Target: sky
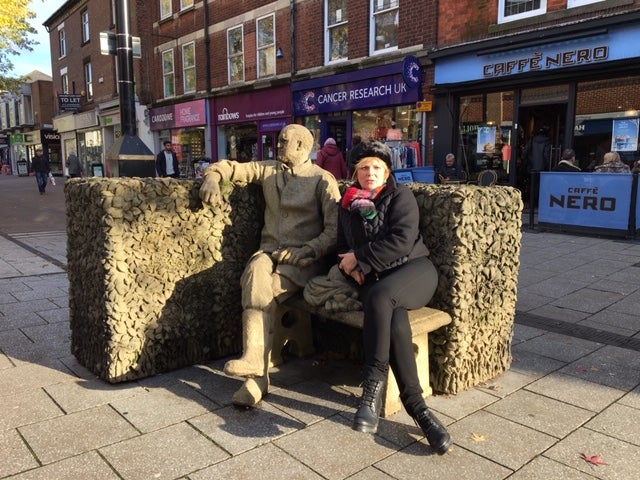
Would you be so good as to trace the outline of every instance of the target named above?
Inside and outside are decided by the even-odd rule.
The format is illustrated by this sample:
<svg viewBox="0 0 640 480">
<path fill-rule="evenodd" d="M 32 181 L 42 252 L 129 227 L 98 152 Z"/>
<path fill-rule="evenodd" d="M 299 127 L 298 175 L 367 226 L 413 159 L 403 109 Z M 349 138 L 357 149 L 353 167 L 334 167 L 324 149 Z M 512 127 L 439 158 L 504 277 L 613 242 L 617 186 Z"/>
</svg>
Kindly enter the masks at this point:
<svg viewBox="0 0 640 480">
<path fill-rule="evenodd" d="M 42 23 L 47 20 L 50 16 L 64 4 L 66 0 L 31 0 L 29 8 L 37 14 L 36 18 L 32 19 L 30 23 L 38 31 L 38 35 L 32 35 L 31 38 L 36 40 L 40 43 L 35 46 L 33 51 L 23 51 L 21 55 L 12 57 L 12 62 L 14 65 L 13 76 L 19 76 L 27 74 L 34 70 L 38 70 L 48 75 L 52 75 L 51 66 L 51 57 L 49 35 Z"/>
</svg>

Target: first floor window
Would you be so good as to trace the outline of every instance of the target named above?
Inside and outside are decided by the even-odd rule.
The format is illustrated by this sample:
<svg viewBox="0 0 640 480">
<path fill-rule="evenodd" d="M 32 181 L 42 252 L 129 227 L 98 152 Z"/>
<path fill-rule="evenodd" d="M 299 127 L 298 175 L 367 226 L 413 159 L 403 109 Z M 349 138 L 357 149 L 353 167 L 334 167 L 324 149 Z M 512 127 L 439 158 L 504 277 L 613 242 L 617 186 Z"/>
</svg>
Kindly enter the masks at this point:
<svg viewBox="0 0 640 480">
<path fill-rule="evenodd" d="M 602 0 L 567 0 L 567 8 L 571 8 L 599 2 L 604 1 Z"/>
<path fill-rule="evenodd" d="M 69 78 L 67 73 L 65 72 L 66 73 L 61 73 L 61 89 L 63 94 L 67 94 L 70 93 L 69 90 Z"/>
<path fill-rule="evenodd" d="M 170 17 L 172 13 L 172 1 L 170 0 L 160 0 L 160 19 L 164 19 Z"/>
<path fill-rule="evenodd" d="M 229 29 L 227 32 L 228 58 L 229 79 L 229 83 L 239 82 L 244 81 L 244 62 L 243 39 L 243 26 L 239 26 Z"/>
<path fill-rule="evenodd" d="M 163 82 L 164 93 L 164 97 L 166 98 L 175 96 L 175 80 L 174 65 L 173 50 L 169 50 L 162 53 Z"/>
<path fill-rule="evenodd" d="M 257 20 L 257 38 L 258 60 L 258 78 L 275 75 L 276 71 L 275 64 L 275 17 L 273 14 Z"/>
<path fill-rule="evenodd" d="M 539 15 L 546 13 L 547 0 L 499 0 L 499 15 L 498 22 L 501 23 L 512 21 Z"/>
<path fill-rule="evenodd" d="M 399 21 L 399 0 L 372 0 L 372 7 L 371 34 L 372 38 L 371 45 L 372 52 L 377 52 L 397 49 L 398 45 Z"/>
<path fill-rule="evenodd" d="M 60 53 L 59 57 L 61 58 L 66 56 L 66 34 L 64 29 L 60 29 L 58 33 L 59 35 L 59 47 Z"/>
<path fill-rule="evenodd" d="M 348 17 L 347 0 L 326 0 L 326 43 L 327 47 L 326 58 L 327 63 L 348 58 Z"/>
<path fill-rule="evenodd" d="M 87 101 L 93 100 L 93 91 L 92 68 L 92 63 L 88 62 L 84 64 L 85 87 L 86 97 Z"/>
<path fill-rule="evenodd" d="M 192 7 L 194 4 L 194 0 L 181 0 L 181 10 L 183 10 Z"/>
<path fill-rule="evenodd" d="M 183 81 L 184 93 L 196 92 L 196 74 L 195 51 L 195 43 L 192 42 L 182 47 L 183 75 Z"/>
</svg>

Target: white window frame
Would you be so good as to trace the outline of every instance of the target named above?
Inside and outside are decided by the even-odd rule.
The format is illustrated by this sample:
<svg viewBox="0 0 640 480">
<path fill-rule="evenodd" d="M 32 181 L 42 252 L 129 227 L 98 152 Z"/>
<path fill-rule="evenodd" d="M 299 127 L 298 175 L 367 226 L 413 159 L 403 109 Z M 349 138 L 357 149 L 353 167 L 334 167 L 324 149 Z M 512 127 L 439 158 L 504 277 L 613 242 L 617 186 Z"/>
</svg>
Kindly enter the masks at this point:
<svg viewBox="0 0 640 480">
<path fill-rule="evenodd" d="M 180 7 L 181 11 L 192 8 L 194 5 L 194 0 L 181 0 L 180 3 Z"/>
<path fill-rule="evenodd" d="M 547 13 L 547 0 L 540 0 L 540 5 L 537 9 L 512 15 L 506 16 L 504 14 L 506 4 L 506 0 L 499 0 L 498 23 L 506 23 L 527 18 L 538 16 Z M 532 1 L 530 0 L 521 0 L 524 1 Z"/>
<path fill-rule="evenodd" d="M 244 68 L 245 64 L 244 59 L 244 32 L 243 25 L 238 25 L 227 29 L 227 55 L 228 77 L 228 83 L 231 84 L 240 82 L 244 82 L 245 76 Z M 241 48 L 238 52 L 231 53 L 230 37 L 229 36 L 232 31 L 238 30 L 239 28 L 240 32 Z M 242 58 L 241 59 L 241 78 L 232 79 L 232 61 L 238 57 Z"/>
<path fill-rule="evenodd" d="M 325 22 L 325 64 L 331 64 L 341 62 L 348 60 L 348 32 L 347 35 L 347 55 L 341 58 L 331 59 L 331 47 L 332 29 L 340 29 L 347 26 L 347 33 L 348 31 L 348 8 L 347 11 L 347 15 L 343 17 L 342 14 L 342 9 L 336 10 L 336 21 L 332 24 L 330 24 L 330 4 L 331 0 L 325 0 L 325 14 L 324 18 Z M 348 1 L 343 0 L 346 4 L 348 7 Z"/>
<path fill-rule="evenodd" d="M 87 101 L 91 101 L 94 97 L 93 86 L 93 81 L 92 66 L 91 62 L 86 62 L 83 67 L 84 72 L 85 88 L 85 92 Z"/>
<path fill-rule="evenodd" d="M 603 0 L 567 0 L 567 8 L 573 8 L 590 4 L 605 1 Z"/>
<path fill-rule="evenodd" d="M 170 98 L 175 97 L 175 69 L 174 54 L 173 49 L 169 49 L 171 50 L 166 50 L 161 53 L 162 68 L 163 76 L 163 90 L 164 98 Z M 171 70 L 165 70 L 165 57 L 170 57 L 171 65 Z M 171 80 L 173 87 L 173 92 L 167 92 L 167 80 Z"/>
<path fill-rule="evenodd" d="M 191 93 L 196 91 L 197 80 L 196 73 L 195 42 L 190 42 L 182 46 L 182 58 L 183 80 L 183 89 L 184 93 Z M 188 78 L 190 78 L 190 73 L 192 73 L 193 85 L 188 85 Z M 192 58 L 192 64 L 187 64 L 188 58 Z M 191 55 L 189 52 L 191 49 Z"/>
<path fill-rule="evenodd" d="M 60 71 L 61 87 L 63 95 L 64 94 L 68 94 L 70 93 L 69 86 L 69 80 L 68 71 L 67 67 L 62 68 Z"/>
<path fill-rule="evenodd" d="M 275 13 L 273 13 L 256 19 L 256 42 L 257 78 L 262 78 L 274 76 L 276 75 L 276 24 Z M 265 43 L 264 45 L 260 45 L 260 26 L 261 22 L 271 17 L 273 28 L 273 35 L 271 43 Z M 269 57 L 273 70 L 273 71 L 262 72 L 260 57 L 261 53 L 263 53 Z"/>
<path fill-rule="evenodd" d="M 90 38 L 90 32 L 89 15 L 88 10 L 84 10 L 81 14 L 81 24 L 82 38 L 82 42 L 85 43 L 89 42 Z"/>
<path fill-rule="evenodd" d="M 59 44 L 60 54 L 59 58 L 63 58 L 66 57 L 67 53 L 66 42 L 66 31 L 65 33 L 64 25 L 62 24 L 62 28 L 58 27 Z"/>
<path fill-rule="evenodd" d="M 172 1 L 170 0 L 159 0 L 160 6 L 160 20 L 165 19 L 171 17 L 172 13 Z"/>
<path fill-rule="evenodd" d="M 390 46 L 376 50 L 376 16 L 386 14 L 394 10 L 396 11 L 396 16 L 399 16 L 399 0 L 371 0 L 370 5 L 370 10 L 371 14 L 370 21 L 370 39 L 369 41 L 370 45 L 369 49 L 371 55 L 375 55 L 398 50 L 398 45 Z M 376 12 L 376 7 L 381 8 L 381 10 Z M 399 18 L 398 20 L 398 27 L 399 25 Z"/>
</svg>

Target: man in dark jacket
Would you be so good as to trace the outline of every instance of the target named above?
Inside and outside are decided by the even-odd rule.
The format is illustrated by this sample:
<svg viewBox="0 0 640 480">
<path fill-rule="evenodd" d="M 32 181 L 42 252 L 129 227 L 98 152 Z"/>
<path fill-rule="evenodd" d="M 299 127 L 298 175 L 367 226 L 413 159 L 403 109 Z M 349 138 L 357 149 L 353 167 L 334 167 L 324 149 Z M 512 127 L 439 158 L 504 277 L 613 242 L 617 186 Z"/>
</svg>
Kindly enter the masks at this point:
<svg viewBox="0 0 640 480">
<path fill-rule="evenodd" d="M 164 150 L 157 155 L 156 162 L 156 172 L 159 177 L 166 177 L 179 178 L 179 166 L 177 156 L 173 149 L 171 141 L 164 141 Z"/>
<path fill-rule="evenodd" d="M 44 195 L 50 171 L 50 167 L 48 159 L 43 155 L 43 149 L 40 147 L 36 148 L 34 157 L 32 159 L 32 170 L 35 174 L 37 182 L 38 189 L 41 195 Z"/>
<path fill-rule="evenodd" d="M 575 165 L 576 160 L 575 155 L 575 151 L 570 148 L 566 148 L 563 152 L 561 161 L 552 169 L 553 171 L 564 172 L 579 172 L 582 170 Z"/>
<path fill-rule="evenodd" d="M 529 172 L 534 171 L 545 171 L 549 169 L 551 144 L 547 127 L 541 127 L 530 141 L 526 147 L 523 155 L 524 159 L 527 164 Z"/>
</svg>

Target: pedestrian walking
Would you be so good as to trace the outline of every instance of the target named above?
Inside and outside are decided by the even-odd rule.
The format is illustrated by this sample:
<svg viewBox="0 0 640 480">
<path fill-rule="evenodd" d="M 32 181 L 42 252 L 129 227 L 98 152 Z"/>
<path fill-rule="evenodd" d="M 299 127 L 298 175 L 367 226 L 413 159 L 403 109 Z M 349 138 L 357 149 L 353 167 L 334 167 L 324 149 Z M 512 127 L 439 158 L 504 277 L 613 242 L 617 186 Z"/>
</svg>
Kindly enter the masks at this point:
<svg viewBox="0 0 640 480">
<path fill-rule="evenodd" d="M 38 147 L 32 160 L 32 169 L 35 174 L 36 179 L 39 192 L 42 196 L 45 192 L 50 173 L 50 167 L 48 159 L 43 155 L 43 149 L 40 147 Z"/>
</svg>

